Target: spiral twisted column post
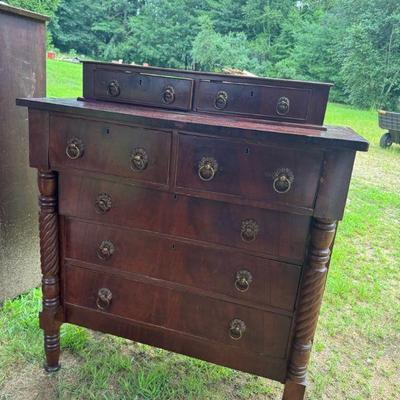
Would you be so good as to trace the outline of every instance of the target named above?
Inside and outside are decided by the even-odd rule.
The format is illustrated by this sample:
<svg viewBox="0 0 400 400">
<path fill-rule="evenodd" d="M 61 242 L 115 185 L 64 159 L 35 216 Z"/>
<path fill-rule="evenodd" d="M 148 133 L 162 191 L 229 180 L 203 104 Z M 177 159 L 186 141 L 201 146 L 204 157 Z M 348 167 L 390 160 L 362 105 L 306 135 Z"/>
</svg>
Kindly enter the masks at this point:
<svg viewBox="0 0 400 400">
<path fill-rule="evenodd" d="M 39 214 L 40 250 L 41 261 L 43 302 L 42 310 L 39 316 L 40 322 L 40 326 L 44 331 L 44 346 L 46 357 L 45 368 L 47 372 L 53 372 L 59 370 L 60 343 L 59 339 L 60 335 L 61 317 L 59 275 L 59 259 L 57 197 L 57 177 L 55 172 L 47 170 L 38 170 L 39 204 L 40 209 Z"/>
<path fill-rule="evenodd" d="M 307 383 L 307 367 L 309 360 L 324 290 L 331 252 L 331 246 L 333 242 L 336 230 L 336 221 L 332 220 L 318 219 L 314 219 L 311 231 L 310 245 L 308 254 L 308 258 L 303 275 L 300 292 L 300 296 L 295 321 L 295 330 L 284 393 L 283 400 L 303 400 Z"/>
</svg>

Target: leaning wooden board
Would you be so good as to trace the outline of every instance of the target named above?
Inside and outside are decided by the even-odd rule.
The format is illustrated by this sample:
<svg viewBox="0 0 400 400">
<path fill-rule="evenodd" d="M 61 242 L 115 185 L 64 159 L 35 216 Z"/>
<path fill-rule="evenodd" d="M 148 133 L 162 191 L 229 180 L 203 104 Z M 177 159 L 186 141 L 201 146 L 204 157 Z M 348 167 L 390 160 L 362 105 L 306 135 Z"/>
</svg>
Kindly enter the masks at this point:
<svg viewBox="0 0 400 400">
<path fill-rule="evenodd" d="M 30 164 L 39 170 L 40 210 L 40 234 L 43 280 L 43 309 L 40 320 L 45 333 L 46 369 L 51 372 L 59 368 L 59 329 L 63 322 L 73 323 L 276 380 L 285 384 L 283 400 L 304 399 L 306 374 L 338 220 L 342 218 L 356 151 L 367 151 L 368 143 L 350 129 L 322 126 L 329 85 L 253 78 L 228 77 L 222 75 L 97 63 L 84 63 L 84 98 L 79 100 L 45 99 L 20 99 L 17 104 L 29 107 L 30 139 Z"/>
</svg>

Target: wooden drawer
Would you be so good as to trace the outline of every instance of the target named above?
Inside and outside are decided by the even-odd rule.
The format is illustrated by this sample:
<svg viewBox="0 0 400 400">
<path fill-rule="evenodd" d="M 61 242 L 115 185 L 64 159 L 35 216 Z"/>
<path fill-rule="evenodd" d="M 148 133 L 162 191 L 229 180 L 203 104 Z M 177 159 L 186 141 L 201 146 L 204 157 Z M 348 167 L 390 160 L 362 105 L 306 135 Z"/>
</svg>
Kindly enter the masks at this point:
<svg viewBox="0 0 400 400">
<path fill-rule="evenodd" d="M 250 352 L 264 354 L 282 358 L 286 357 L 286 352 L 291 324 L 291 318 L 277 314 L 265 312 L 223 301 L 216 300 L 183 291 L 179 291 L 164 287 L 121 278 L 112 274 L 101 273 L 86 269 L 68 265 L 66 269 L 66 286 L 65 299 L 67 303 L 93 309 L 99 309 L 103 312 L 154 326 L 158 326 L 175 331 L 244 349 Z M 231 329 L 231 325 L 234 320 L 238 323 L 242 321 L 236 330 Z"/>
<path fill-rule="evenodd" d="M 175 77 L 168 75 L 156 74 L 140 72 L 135 72 L 128 70 L 121 71 L 101 69 L 97 69 L 94 74 L 94 94 L 97 99 L 110 100 L 120 102 L 173 109 L 182 110 L 190 110 L 192 105 L 193 79 L 181 77 Z"/>
<path fill-rule="evenodd" d="M 128 230 L 68 219 L 66 226 L 66 258 L 106 266 L 117 270 L 135 273 L 180 284 L 187 286 L 257 304 L 261 306 L 269 305 L 290 311 L 294 309 L 301 268 L 297 266 L 245 255 L 238 252 L 218 249 L 187 243 L 180 240 L 163 237 L 156 234 Z"/>
<path fill-rule="evenodd" d="M 296 263 L 303 262 L 310 217 L 266 210 L 201 199 L 154 190 L 103 180 L 65 174 L 60 174 L 59 183 L 59 210 L 61 214 L 95 221 L 168 234 L 204 242 L 215 243 L 284 258 Z M 98 206 L 104 207 L 107 211 L 101 212 Z"/>
<path fill-rule="evenodd" d="M 198 87 L 196 94 L 196 102 L 195 106 L 198 111 L 213 112 L 228 114 L 235 114 L 249 116 L 298 121 L 304 121 L 308 118 L 309 107 L 312 91 L 311 89 L 284 87 L 244 83 L 203 80 L 199 80 Z"/>
<path fill-rule="evenodd" d="M 52 116 L 50 120 L 50 162 L 53 169 L 59 169 L 72 168 L 115 175 L 149 183 L 167 185 L 168 181 L 170 161 L 171 135 L 170 133 L 97 121 L 59 116 Z"/>
<path fill-rule="evenodd" d="M 183 134 L 179 136 L 179 148 L 176 184 L 178 188 L 190 189 L 202 192 L 211 192 L 232 195 L 245 199 L 251 199 L 264 202 L 288 204 L 311 208 L 314 204 L 323 159 L 322 152 L 316 152 L 292 149 L 275 148 L 229 141 L 222 139 L 208 138 Z M 288 181 L 283 181 L 283 187 L 279 186 L 279 180 L 281 176 Z"/>
</svg>

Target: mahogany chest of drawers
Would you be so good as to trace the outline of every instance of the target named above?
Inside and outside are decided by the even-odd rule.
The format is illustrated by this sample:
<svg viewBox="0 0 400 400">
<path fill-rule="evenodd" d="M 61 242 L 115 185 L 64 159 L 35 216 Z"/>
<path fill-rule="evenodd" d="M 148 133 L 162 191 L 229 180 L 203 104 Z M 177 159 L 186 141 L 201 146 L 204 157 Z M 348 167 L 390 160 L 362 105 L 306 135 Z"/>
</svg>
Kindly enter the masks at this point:
<svg viewBox="0 0 400 400">
<path fill-rule="evenodd" d="M 303 399 L 306 382 L 306 373 L 337 224 L 342 217 L 356 150 L 367 151 L 368 143 L 348 128 L 322 127 L 329 89 L 329 85 L 94 63 L 85 63 L 84 68 L 84 99 L 19 99 L 18 104 L 29 107 L 30 144 L 30 164 L 39 170 L 40 237 L 43 280 L 43 310 L 39 319 L 45 335 L 46 369 L 51 372 L 59 368 L 59 328 L 64 321 L 131 339 L 279 381 L 285 383 L 284 400 Z"/>
</svg>

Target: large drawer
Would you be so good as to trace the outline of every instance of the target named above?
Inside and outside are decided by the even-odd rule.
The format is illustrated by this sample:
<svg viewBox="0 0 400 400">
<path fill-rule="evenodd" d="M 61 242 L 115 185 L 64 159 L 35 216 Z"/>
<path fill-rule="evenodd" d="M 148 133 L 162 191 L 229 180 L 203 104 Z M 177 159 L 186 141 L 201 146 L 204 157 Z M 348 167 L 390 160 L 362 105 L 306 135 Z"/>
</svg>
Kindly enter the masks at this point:
<svg viewBox="0 0 400 400">
<path fill-rule="evenodd" d="M 176 183 L 177 187 L 207 193 L 211 192 L 236 196 L 242 199 L 250 199 L 263 202 L 287 204 L 312 208 L 314 203 L 320 175 L 323 157 L 321 152 L 300 150 L 292 148 L 277 148 L 232 141 L 181 134 L 179 140 L 178 162 Z"/>
<path fill-rule="evenodd" d="M 168 184 L 171 142 L 171 133 L 90 120 L 57 116 L 52 116 L 50 122 L 50 138 L 49 151 L 50 163 L 53 169 L 59 169 L 72 168 L 109 174 L 128 178 L 138 181 L 164 185 Z"/>
<path fill-rule="evenodd" d="M 139 274 L 187 286 L 249 302 L 262 306 L 269 305 L 290 311 L 294 308 L 301 269 L 297 266 L 245 255 L 236 251 L 231 251 L 191 244 L 180 240 L 163 237 L 156 234 L 134 231 L 69 219 L 66 223 L 66 258 L 106 266 L 107 268 Z"/>
<path fill-rule="evenodd" d="M 193 79 L 189 78 L 175 76 L 140 72 L 134 72 L 128 69 L 124 71 L 101 69 L 97 69 L 94 74 L 94 94 L 97 99 L 128 103 L 181 110 L 190 110 L 192 105 Z"/>
<path fill-rule="evenodd" d="M 72 175 L 61 173 L 59 181 L 59 212 L 64 215 L 106 223 L 173 235 L 185 238 L 224 245 L 284 258 L 296 263 L 303 262 L 310 217 L 249 207 L 234 205 L 223 202 L 213 201 L 191 197 L 104 180 Z"/>
<path fill-rule="evenodd" d="M 65 301 L 69 304 L 81 306 L 154 326 L 158 326 L 175 331 L 244 349 L 253 353 L 266 354 L 276 357 L 285 358 L 291 324 L 291 318 L 286 316 L 258 310 L 223 301 L 211 299 L 194 294 L 132 280 L 122 279 L 112 274 L 102 273 L 70 265 L 66 269 L 66 284 Z"/>
</svg>

